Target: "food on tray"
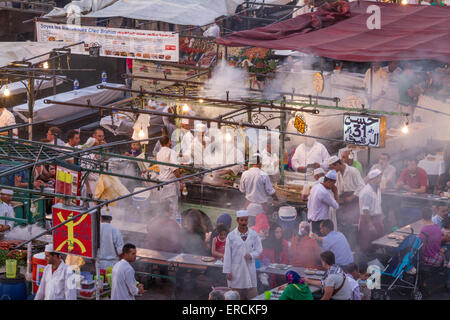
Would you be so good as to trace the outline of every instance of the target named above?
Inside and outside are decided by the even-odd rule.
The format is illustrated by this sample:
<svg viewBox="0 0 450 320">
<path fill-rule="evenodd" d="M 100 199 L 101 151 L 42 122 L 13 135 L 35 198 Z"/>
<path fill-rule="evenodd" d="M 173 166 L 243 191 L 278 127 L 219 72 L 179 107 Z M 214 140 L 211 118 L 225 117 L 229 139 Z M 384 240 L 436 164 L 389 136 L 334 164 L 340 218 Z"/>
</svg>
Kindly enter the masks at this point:
<svg viewBox="0 0 450 320">
<path fill-rule="evenodd" d="M 114 56 L 120 56 L 120 52 L 116 51 L 112 54 L 114 54 Z"/>
<path fill-rule="evenodd" d="M 205 262 L 211 262 L 215 260 L 215 258 L 211 257 L 202 257 L 201 260 Z"/>
<path fill-rule="evenodd" d="M 164 59 L 164 55 L 162 54 L 161 53 L 158 57 L 158 59 Z"/>
<path fill-rule="evenodd" d="M 142 54 L 141 53 L 137 53 L 136 56 L 138 57 L 142 57 Z"/>
<path fill-rule="evenodd" d="M 165 60 L 170 60 L 171 58 L 171 56 L 170 55 L 166 55 L 165 58 Z"/>
<path fill-rule="evenodd" d="M 48 39 L 48 41 L 56 41 L 56 38 L 54 36 L 50 36 Z"/>
<path fill-rule="evenodd" d="M 305 274 L 310 275 L 315 275 L 316 274 L 316 270 L 308 269 L 306 269 L 305 272 Z"/>
<path fill-rule="evenodd" d="M 124 57 L 128 56 L 127 52 L 123 51 L 119 54 Z"/>
<path fill-rule="evenodd" d="M 130 52 L 129 51 L 128 56 L 134 57 L 136 55 L 132 52 Z"/>
<path fill-rule="evenodd" d="M 152 54 L 151 57 L 153 59 L 158 59 L 158 55 L 156 54 Z"/>
<path fill-rule="evenodd" d="M 150 54 L 146 53 L 144 53 L 143 56 L 143 58 L 148 59 L 150 59 Z"/>
<path fill-rule="evenodd" d="M 112 51 L 110 50 L 105 50 L 105 54 L 108 55 L 112 55 Z"/>
</svg>

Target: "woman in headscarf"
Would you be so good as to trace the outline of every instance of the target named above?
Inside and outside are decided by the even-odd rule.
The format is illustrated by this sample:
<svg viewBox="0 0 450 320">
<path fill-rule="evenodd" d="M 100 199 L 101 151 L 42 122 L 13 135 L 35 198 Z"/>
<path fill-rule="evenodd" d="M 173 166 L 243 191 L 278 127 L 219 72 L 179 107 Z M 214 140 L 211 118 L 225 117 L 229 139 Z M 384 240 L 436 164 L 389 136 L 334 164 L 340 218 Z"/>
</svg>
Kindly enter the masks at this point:
<svg viewBox="0 0 450 320">
<path fill-rule="evenodd" d="M 279 298 L 279 300 L 313 300 L 313 296 L 311 291 L 309 287 L 300 276 L 299 274 L 291 270 L 286 273 L 286 280 L 288 284 Z"/>
<path fill-rule="evenodd" d="M 267 238 L 269 234 L 270 227 L 267 216 L 264 214 L 258 214 L 256 217 L 256 221 L 255 226 L 251 227 L 254 231 L 256 231 L 260 238 L 263 240 Z"/>
<path fill-rule="evenodd" d="M 282 228 L 278 225 L 273 225 L 270 229 L 268 238 L 262 241 L 263 251 L 262 255 L 262 259 L 269 259 L 271 263 L 288 264 L 288 243 L 282 236 Z"/>
</svg>

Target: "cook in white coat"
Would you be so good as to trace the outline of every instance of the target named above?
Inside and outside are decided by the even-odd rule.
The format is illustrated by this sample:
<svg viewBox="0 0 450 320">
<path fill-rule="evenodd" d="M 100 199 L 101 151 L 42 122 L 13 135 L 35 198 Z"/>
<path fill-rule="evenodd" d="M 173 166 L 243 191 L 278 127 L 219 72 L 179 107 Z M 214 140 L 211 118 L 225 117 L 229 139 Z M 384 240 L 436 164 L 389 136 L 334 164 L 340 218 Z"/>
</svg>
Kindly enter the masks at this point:
<svg viewBox="0 0 450 320">
<path fill-rule="evenodd" d="M 39 288 L 35 296 L 35 300 L 77 300 L 76 283 L 76 278 L 71 268 L 65 264 L 61 258 L 59 253 L 54 252 L 52 243 L 45 247 L 45 256 L 47 263 L 44 269 L 43 275 L 40 282 Z"/>
<path fill-rule="evenodd" d="M 210 147 L 211 140 L 209 137 L 205 136 L 207 127 L 206 125 L 201 123 L 197 123 L 195 127 L 195 135 L 189 147 L 189 151 L 184 155 L 186 163 L 192 163 L 196 166 L 205 166 L 205 156 L 211 151 L 207 149 L 211 148 Z"/>
<path fill-rule="evenodd" d="M 312 167 L 315 169 L 321 167 L 327 170 L 327 161 L 330 157 L 330 156 L 325 146 L 312 138 L 307 138 L 305 142 L 299 145 L 296 149 L 291 161 L 292 165 L 292 170 L 300 172 L 305 172 L 308 167 Z"/>
<path fill-rule="evenodd" d="M 135 272 L 130 263 L 134 262 L 136 259 L 136 247 L 132 244 L 125 244 L 122 249 L 123 253 L 123 259 L 114 265 L 112 272 L 112 276 L 111 300 L 135 300 L 135 296 L 139 294 L 143 294 L 145 291 L 142 284 L 137 285 L 137 282 L 134 276 Z"/>
<path fill-rule="evenodd" d="M 2 189 L 1 191 L 0 198 L 1 199 L 0 204 L 0 216 L 8 217 L 11 218 L 15 218 L 15 215 L 13 207 L 10 204 L 13 198 L 13 194 L 14 194 L 13 190 L 6 189 Z M 14 226 L 14 221 L 6 220 L 0 220 L 0 231 L 2 232 L 11 230 Z"/>
<path fill-rule="evenodd" d="M 181 123 L 181 128 L 178 128 L 174 130 L 171 136 L 171 143 L 173 146 L 173 148 L 177 153 L 182 155 L 184 161 L 184 155 L 188 153 L 189 149 L 190 146 L 194 138 L 194 137 L 190 130 L 189 125 L 189 119 L 182 118 Z"/>
<path fill-rule="evenodd" d="M 159 192 L 159 198 L 161 202 L 165 200 L 170 201 L 175 212 L 178 212 L 178 199 L 180 195 L 180 187 L 178 181 L 164 186 Z M 162 162 L 176 164 L 178 163 L 177 158 L 175 151 L 170 148 L 171 144 L 170 140 L 167 136 L 163 136 L 160 141 L 162 147 L 156 156 L 156 161 Z M 179 177 L 179 172 L 177 168 L 172 166 L 158 165 L 160 170 L 158 179 L 161 181 L 168 181 L 173 180 Z"/>
<path fill-rule="evenodd" d="M 258 295 L 257 288 L 257 282 L 255 260 L 259 258 L 262 253 L 262 246 L 260 238 L 254 230 L 248 228 L 248 213 L 245 209 L 237 212 L 237 219 L 238 227 L 229 233 L 226 240 L 224 259 L 223 271 L 226 275 L 228 282 L 228 287 L 239 292 L 241 299 L 248 300 L 253 298 Z"/>
<path fill-rule="evenodd" d="M 100 238 L 100 247 L 98 252 L 99 262 L 99 269 L 105 269 L 116 264 L 120 260 L 119 256 L 121 256 L 123 244 L 124 246 L 122 235 L 118 229 L 111 225 L 112 217 L 110 212 L 108 208 L 102 208 L 101 213 Z"/>
</svg>

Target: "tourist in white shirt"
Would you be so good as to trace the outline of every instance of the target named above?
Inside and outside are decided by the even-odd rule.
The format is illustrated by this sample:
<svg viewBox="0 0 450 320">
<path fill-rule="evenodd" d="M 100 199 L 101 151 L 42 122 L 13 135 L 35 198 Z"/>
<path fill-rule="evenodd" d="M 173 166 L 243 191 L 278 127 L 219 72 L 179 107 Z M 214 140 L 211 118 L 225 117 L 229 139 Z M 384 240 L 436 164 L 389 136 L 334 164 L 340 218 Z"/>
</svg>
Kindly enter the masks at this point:
<svg viewBox="0 0 450 320">
<path fill-rule="evenodd" d="M 261 205 L 266 211 L 268 202 L 274 197 L 276 200 L 275 190 L 268 176 L 265 172 L 261 170 L 262 165 L 260 155 L 255 153 L 250 160 L 251 168 L 244 172 L 241 177 L 239 189 L 242 193 L 245 193 L 245 198 L 247 199 L 246 208 L 252 203 L 256 203 Z"/>
<path fill-rule="evenodd" d="M 135 300 L 136 295 L 145 293 L 145 291 L 142 284 L 137 285 L 137 282 L 134 275 L 135 271 L 131 265 L 136 259 L 136 247 L 132 244 L 125 244 L 122 249 L 123 255 L 123 259 L 116 263 L 113 268 L 112 273 L 112 277 L 111 300 Z"/>
<path fill-rule="evenodd" d="M 382 176 L 381 180 L 380 187 L 382 191 L 386 190 L 386 188 L 390 187 L 394 188 L 397 181 L 396 176 L 396 171 L 395 167 L 390 164 L 389 163 L 390 158 L 389 154 L 385 153 L 382 153 L 379 158 L 378 163 L 377 163 L 373 165 L 370 171 L 377 169 L 381 171 L 382 172 Z M 367 182 L 369 177 L 365 177 L 365 182 Z"/>
<path fill-rule="evenodd" d="M 372 248 L 372 241 L 384 235 L 384 231 L 383 218 L 381 204 L 381 195 L 380 184 L 382 177 L 381 171 L 379 169 L 375 169 L 369 172 L 368 177 L 369 181 L 359 194 L 360 217 L 359 226 L 359 246 L 362 251 L 366 252 Z"/>
<path fill-rule="evenodd" d="M 337 174 L 337 180 L 336 185 L 341 201 L 341 205 L 337 213 L 338 223 L 342 226 L 349 227 L 358 224 L 359 218 L 359 212 L 358 195 L 360 191 L 364 186 L 364 182 L 358 169 L 355 168 L 343 163 L 336 155 L 329 158 L 328 164 L 330 169 L 336 170 Z M 348 237 L 348 233 L 345 232 Z"/>
<path fill-rule="evenodd" d="M 2 127 L 6 127 L 16 125 L 15 117 L 14 117 L 13 113 L 12 113 L 5 108 L 0 107 L 0 128 Z M 18 134 L 18 129 L 13 129 L 13 136 L 17 136 Z M 4 136 L 8 135 L 8 131 L 3 131 L 5 132 L 0 132 L 0 135 L 4 135 Z"/>
<path fill-rule="evenodd" d="M 40 284 L 34 300 L 76 300 L 77 298 L 76 279 L 72 269 L 63 262 L 59 253 L 54 251 L 53 244 L 50 244 L 45 247 L 45 257 L 47 264 L 44 269 Z"/>
<path fill-rule="evenodd" d="M 325 169 L 327 168 L 327 161 L 330 156 L 325 146 L 312 138 L 306 138 L 305 143 L 300 144 L 296 149 L 291 161 L 292 165 L 292 170 L 300 172 L 305 172 L 308 167 L 317 168 L 321 167 Z"/>
<path fill-rule="evenodd" d="M 337 189 L 335 185 L 336 181 L 336 171 L 330 170 L 325 177 L 323 182 L 318 184 L 314 185 L 310 192 L 308 199 L 307 208 L 308 206 L 308 212 L 307 216 L 308 220 L 312 225 L 312 232 L 318 234 L 320 231 L 320 223 L 325 220 L 329 219 L 329 211 L 330 207 L 336 209 L 339 207 L 338 200 L 338 196 Z M 332 194 L 328 191 L 331 190 Z"/>
<path fill-rule="evenodd" d="M 14 194 L 13 190 L 7 189 L 2 189 L 1 192 L 0 196 L 1 200 L 0 207 L 0 216 L 3 217 L 15 218 L 15 215 L 14 210 L 10 203 L 11 203 Z M 0 220 L 0 232 L 3 232 L 11 230 L 14 226 L 14 221 L 8 220 Z"/>
<path fill-rule="evenodd" d="M 159 197 L 160 201 L 166 200 L 171 202 L 173 210 L 178 213 L 178 202 L 180 194 L 180 186 L 178 182 L 163 186 L 159 192 Z M 170 148 L 171 144 L 170 139 L 166 136 L 164 136 L 159 140 L 162 147 L 156 156 L 156 161 L 168 163 L 177 164 L 177 157 L 175 151 Z M 179 171 L 177 167 L 163 165 L 159 165 L 159 173 L 158 180 L 163 181 L 170 181 L 175 179 L 179 177 Z"/>
</svg>

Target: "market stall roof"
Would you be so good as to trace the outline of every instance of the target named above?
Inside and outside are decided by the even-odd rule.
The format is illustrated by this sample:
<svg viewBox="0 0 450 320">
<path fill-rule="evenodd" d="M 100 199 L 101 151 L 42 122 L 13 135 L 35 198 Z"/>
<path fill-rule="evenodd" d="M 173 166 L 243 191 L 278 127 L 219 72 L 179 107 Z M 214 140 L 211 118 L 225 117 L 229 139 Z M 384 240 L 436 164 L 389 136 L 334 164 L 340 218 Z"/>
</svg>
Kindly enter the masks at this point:
<svg viewBox="0 0 450 320">
<path fill-rule="evenodd" d="M 69 45 L 72 43 L 65 43 L 53 41 L 54 42 L 34 42 L 28 41 L 26 42 L 0 42 L 0 52 L 2 53 L 0 56 L 0 67 L 6 66 L 11 62 L 15 61 L 19 61 L 43 54 L 50 51 L 55 48 L 60 48 L 67 45 Z M 48 55 L 29 61 L 32 63 L 36 63 L 48 59 Z"/>
<path fill-rule="evenodd" d="M 98 11 L 89 13 L 85 17 L 101 18 L 110 17 L 122 17 L 141 20 L 169 22 L 173 24 L 201 26 L 213 23 L 218 16 L 234 14 L 237 6 L 243 2 L 243 0 L 120 0 L 111 5 Z M 265 3 L 283 4 L 290 1 L 285 0 L 266 0 Z"/>
<path fill-rule="evenodd" d="M 404 60 L 433 59 L 445 62 L 450 62 L 450 7 L 411 5 L 406 6 L 377 2 L 376 6 L 380 7 L 381 19 L 381 29 L 368 30 L 367 21 L 371 14 L 366 13 L 367 7 L 374 4 L 372 1 L 353 2 L 348 5 L 343 4 L 338 8 L 334 7 L 334 11 L 320 11 L 313 13 L 309 13 L 275 24 L 260 28 L 232 33 L 222 38 L 215 39 L 217 43 L 229 46 L 252 46 L 283 50 L 294 50 L 309 54 L 347 61 L 381 61 Z"/>
</svg>

